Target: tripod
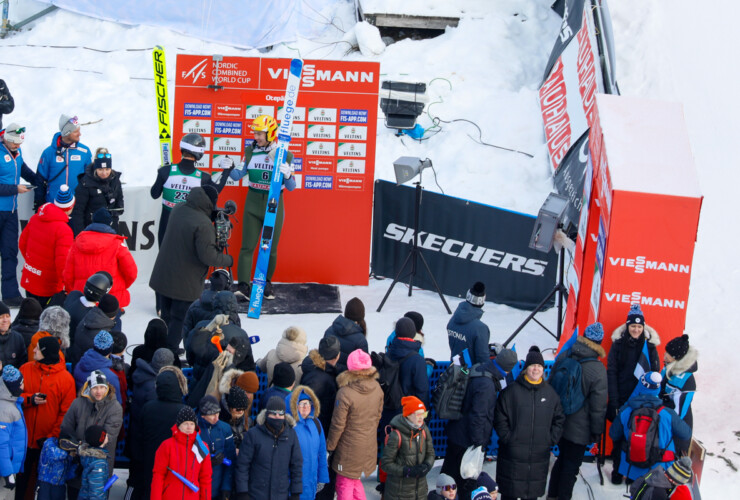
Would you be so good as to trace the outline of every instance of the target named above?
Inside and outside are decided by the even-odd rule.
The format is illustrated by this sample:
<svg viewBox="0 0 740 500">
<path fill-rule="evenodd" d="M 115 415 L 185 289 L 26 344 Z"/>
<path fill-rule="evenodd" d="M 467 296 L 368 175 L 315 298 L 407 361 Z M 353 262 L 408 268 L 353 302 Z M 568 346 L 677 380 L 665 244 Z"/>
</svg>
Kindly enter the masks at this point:
<svg viewBox="0 0 740 500">
<path fill-rule="evenodd" d="M 530 314 L 503 344 L 505 348 L 532 319 L 557 340 L 559 341 L 562 329 L 562 324 L 563 318 L 562 314 L 563 306 L 563 298 L 568 296 L 568 291 L 564 284 L 565 249 L 561 249 L 559 254 L 558 269 L 558 280 L 556 284 L 546 297 L 542 300 Z M 534 317 L 537 313 L 542 311 L 544 307 L 548 302 L 556 293 L 558 294 L 557 303 L 558 314 L 557 319 L 557 329 L 555 334 Z"/>
<path fill-rule="evenodd" d="M 443 295 L 427 262 L 418 245 L 418 238 L 422 190 L 421 181 L 415 183 L 415 202 L 414 225 L 414 235 L 412 247 L 409 252 L 404 262 L 378 307 L 377 312 L 380 312 L 383 306 L 397 282 L 408 277 L 409 281 L 409 287 L 408 296 L 412 296 L 413 284 L 413 280 L 417 273 L 417 257 L 420 258 L 434 286 L 448 313 L 453 314 Z M 402 276 L 408 264 L 412 264 L 410 270 Z"/>
</svg>

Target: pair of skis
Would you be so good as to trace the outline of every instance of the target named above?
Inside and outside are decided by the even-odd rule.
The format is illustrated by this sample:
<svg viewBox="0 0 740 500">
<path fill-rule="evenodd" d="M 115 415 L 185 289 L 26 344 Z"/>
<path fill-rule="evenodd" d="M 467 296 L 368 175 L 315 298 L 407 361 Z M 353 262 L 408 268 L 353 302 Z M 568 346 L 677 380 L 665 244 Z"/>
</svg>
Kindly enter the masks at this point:
<svg viewBox="0 0 740 500">
<path fill-rule="evenodd" d="M 248 311 L 248 318 L 259 318 L 264 298 L 264 292 L 275 224 L 283 183 L 283 176 L 279 168 L 285 161 L 288 143 L 291 139 L 291 132 L 299 90 L 303 64 L 302 59 L 292 59 L 290 65 L 284 103 L 284 115 L 278 129 L 279 144 L 274 160 L 274 164 L 259 246 Z M 161 165 L 169 165 L 171 161 L 171 141 L 170 118 L 168 105 L 166 67 L 164 49 L 158 45 L 153 52 L 154 73 L 156 96 Z"/>
</svg>

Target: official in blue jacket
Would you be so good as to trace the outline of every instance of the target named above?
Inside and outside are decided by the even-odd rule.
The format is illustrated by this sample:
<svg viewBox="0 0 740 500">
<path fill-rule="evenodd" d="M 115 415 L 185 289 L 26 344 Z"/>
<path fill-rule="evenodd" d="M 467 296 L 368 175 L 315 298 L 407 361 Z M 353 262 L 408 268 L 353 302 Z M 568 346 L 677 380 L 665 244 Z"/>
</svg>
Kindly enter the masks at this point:
<svg viewBox="0 0 740 500">
<path fill-rule="evenodd" d="M 330 480 L 328 471 L 325 434 L 318 417 L 320 410 L 320 403 L 314 392 L 308 386 L 298 385 L 286 399 L 286 405 L 296 422 L 294 429 L 299 440 L 303 461 L 302 476 L 303 490 L 300 496 L 300 500 L 313 500 L 317 494 Z"/>
<path fill-rule="evenodd" d="M 0 383 L 0 473 L 4 487 L 15 483 L 15 475 L 19 473 L 23 467 L 26 455 L 27 435 L 25 421 L 21 406 L 22 398 L 19 397 L 23 389 L 23 378 L 20 372 L 10 364 L 2 369 L 2 383 Z"/>
<path fill-rule="evenodd" d="M 59 121 L 59 132 L 55 133 L 50 145 L 42 152 L 37 169 L 39 187 L 35 193 L 36 203 L 40 205 L 46 202 L 53 202 L 62 183 L 68 185 L 71 192 L 75 192 L 78 182 L 78 176 L 84 173 L 86 166 L 92 162 L 92 155 L 89 147 L 79 142 L 81 134 L 78 117 L 61 114 Z"/>
<path fill-rule="evenodd" d="M 211 455 L 212 477 L 211 498 L 227 498 L 231 495 L 233 480 L 233 471 L 235 466 L 236 452 L 231 426 L 219 420 L 220 406 L 218 401 L 213 395 L 206 395 L 200 400 L 199 409 L 198 427 L 201 438 L 207 445 Z"/>
<path fill-rule="evenodd" d="M 648 468 L 639 467 L 628 462 L 626 452 L 623 447 L 621 454 L 621 460 L 618 472 L 632 480 L 636 479 L 645 474 L 655 465 L 661 465 L 667 469 L 677 457 L 675 441 L 681 439 L 689 439 L 691 435 L 691 429 L 673 410 L 663 406 L 663 401 L 658 397 L 662 378 L 658 372 L 648 372 L 642 376 L 636 388 L 635 393 L 620 410 L 610 429 L 610 435 L 616 446 L 619 444 L 628 443 L 630 439 L 630 418 L 633 411 L 639 408 L 652 408 L 658 410 L 659 422 L 659 442 L 660 448 L 665 450 L 662 460 Z"/>
<path fill-rule="evenodd" d="M 483 314 L 482 308 L 485 302 L 485 285 L 480 282 L 476 282 L 467 293 L 465 302 L 460 303 L 447 325 L 448 339 L 452 359 L 467 348 L 474 364 L 487 362 L 489 358 L 489 348 L 490 330 L 480 319 Z"/>
</svg>

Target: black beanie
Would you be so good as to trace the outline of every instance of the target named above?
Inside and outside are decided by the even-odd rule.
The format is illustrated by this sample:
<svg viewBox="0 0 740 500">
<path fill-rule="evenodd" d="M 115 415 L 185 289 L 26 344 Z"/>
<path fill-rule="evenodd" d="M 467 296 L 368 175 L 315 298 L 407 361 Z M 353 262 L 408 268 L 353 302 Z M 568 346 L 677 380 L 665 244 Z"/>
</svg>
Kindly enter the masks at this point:
<svg viewBox="0 0 740 500">
<path fill-rule="evenodd" d="M 291 364 L 285 362 L 281 362 L 276 364 L 273 370 L 272 382 L 275 387 L 287 388 L 291 386 L 295 383 L 295 373 Z"/>
<path fill-rule="evenodd" d="M 9 308 L 4 302 L 0 301 L 0 316 L 5 315 L 10 315 L 10 310 Z"/>
<path fill-rule="evenodd" d="M 409 311 L 403 316 L 410 319 L 414 322 L 416 332 L 421 332 L 424 324 L 424 320 L 423 316 L 419 313 L 415 311 Z"/>
<path fill-rule="evenodd" d="M 31 319 L 38 320 L 43 309 L 37 299 L 33 298 L 24 298 L 21 303 L 18 314 L 18 318 L 23 319 Z"/>
<path fill-rule="evenodd" d="M 266 412 L 268 415 L 272 413 L 275 414 L 281 414 L 279 415 L 285 414 L 286 408 L 284 399 L 278 396 L 272 396 L 269 400 L 266 406 Z"/>
<path fill-rule="evenodd" d="M 231 387 L 227 396 L 226 397 L 226 401 L 230 409 L 245 410 L 249 407 L 249 400 L 246 392 L 242 388 L 237 386 Z"/>
<path fill-rule="evenodd" d="M 231 283 L 231 278 L 228 270 L 221 268 L 214 270 L 210 277 L 210 290 L 216 292 L 225 290 L 229 290 Z"/>
<path fill-rule="evenodd" d="M 104 314 L 110 318 L 114 318 L 118 314 L 119 310 L 119 303 L 117 298 L 113 295 L 109 294 L 105 294 L 100 300 L 98 306 Z"/>
<path fill-rule="evenodd" d="M 187 421 L 190 421 L 197 424 L 197 417 L 193 409 L 188 406 L 186 406 L 179 410 L 176 419 L 176 425 L 178 426 Z"/>
<path fill-rule="evenodd" d="M 102 426 L 97 425 L 93 425 L 88 427 L 85 431 L 85 442 L 92 447 L 100 447 L 103 443 L 107 434 L 105 430 Z"/>
<path fill-rule="evenodd" d="M 340 354 L 341 350 L 341 345 L 337 337 L 333 335 L 328 335 L 320 340 L 318 350 L 320 356 L 326 360 L 333 360 Z"/>
<path fill-rule="evenodd" d="M 476 307 L 483 307 L 485 300 L 486 295 L 485 292 L 485 285 L 481 282 L 476 282 L 468 291 L 466 297 L 466 301 L 472 305 Z"/>
<path fill-rule="evenodd" d="M 199 403 L 199 411 L 202 416 L 211 415 L 220 413 L 220 406 L 218 400 L 212 395 L 208 394 L 201 399 Z"/>
<path fill-rule="evenodd" d="M 60 351 L 60 346 L 58 338 L 51 336 L 40 338 L 38 342 L 38 347 L 43 356 L 43 360 L 39 362 L 50 365 L 58 363 L 60 359 L 59 355 Z"/>
<path fill-rule="evenodd" d="M 689 341 L 689 337 L 686 333 L 681 336 L 671 340 L 666 344 L 665 351 L 677 360 L 682 359 L 688 352 L 690 346 Z"/>
<path fill-rule="evenodd" d="M 535 364 L 539 364 L 544 368 L 545 364 L 544 359 L 537 345 L 533 345 L 527 354 L 523 370 L 526 370 L 528 366 Z"/>
<path fill-rule="evenodd" d="M 92 217 L 92 223 L 100 223 L 111 227 L 113 220 L 111 213 L 104 207 L 102 207 L 95 211 Z"/>
<path fill-rule="evenodd" d="M 127 336 L 123 332 L 119 331 L 110 331 L 111 335 L 113 338 L 112 354 L 118 354 L 124 352 L 127 346 Z"/>
<path fill-rule="evenodd" d="M 416 334 L 416 329 L 413 321 L 406 317 L 404 317 L 399 319 L 396 323 L 395 327 L 396 337 L 399 338 L 404 338 L 413 339 Z"/>
</svg>

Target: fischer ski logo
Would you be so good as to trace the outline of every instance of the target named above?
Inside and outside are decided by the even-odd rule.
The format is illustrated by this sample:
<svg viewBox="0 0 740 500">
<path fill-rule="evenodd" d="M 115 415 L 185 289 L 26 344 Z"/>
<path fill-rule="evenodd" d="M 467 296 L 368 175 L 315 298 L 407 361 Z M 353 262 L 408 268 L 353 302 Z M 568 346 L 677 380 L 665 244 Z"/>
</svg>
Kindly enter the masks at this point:
<svg viewBox="0 0 740 500">
<path fill-rule="evenodd" d="M 206 58 L 201 61 L 195 65 L 188 71 L 182 73 L 182 78 L 185 79 L 192 76 L 192 83 L 195 84 L 200 79 L 206 79 L 206 67 L 208 63 L 209 59 Z"/>
<path fill-rule="evenodd" d="M 153 51 L 153 63 L 158 124 L 158 129 L 160 148 L 160 155 L 161 165 L 165 166 L 171 164 L 171 140 L 170 117 L 168 102 L 165 53 L 163 47 L 157 45 Z"/>
</svg>

